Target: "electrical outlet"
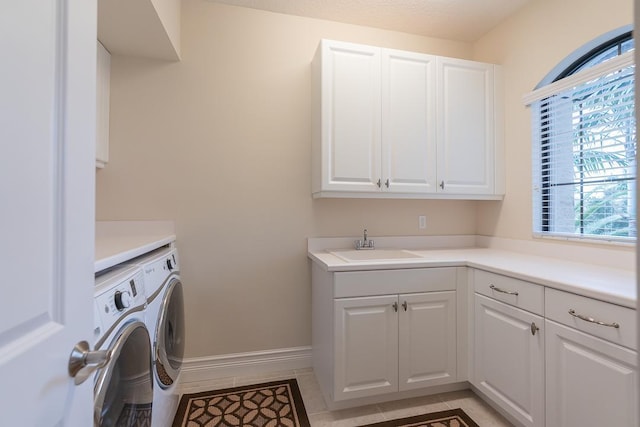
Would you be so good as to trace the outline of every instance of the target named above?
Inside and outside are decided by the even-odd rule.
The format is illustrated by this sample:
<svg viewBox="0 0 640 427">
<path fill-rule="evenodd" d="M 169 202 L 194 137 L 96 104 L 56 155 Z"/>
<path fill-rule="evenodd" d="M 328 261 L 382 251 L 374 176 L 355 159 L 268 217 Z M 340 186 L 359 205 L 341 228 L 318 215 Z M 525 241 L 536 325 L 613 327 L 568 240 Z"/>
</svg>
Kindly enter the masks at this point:
<svg viewBox="0 0 640 427">
<path fill-rule="evenodd" d="M 419 221 L 419 229 L 426 229 L 426 216 L 420 216 L 418 217 Z"/>
</svg>

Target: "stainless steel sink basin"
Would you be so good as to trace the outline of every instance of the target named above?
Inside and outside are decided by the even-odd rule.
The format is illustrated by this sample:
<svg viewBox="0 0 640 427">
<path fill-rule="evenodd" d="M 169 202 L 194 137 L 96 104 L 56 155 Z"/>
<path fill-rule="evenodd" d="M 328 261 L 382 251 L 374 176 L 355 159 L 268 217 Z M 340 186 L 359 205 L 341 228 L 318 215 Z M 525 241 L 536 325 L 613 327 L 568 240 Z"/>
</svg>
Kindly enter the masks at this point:
<svg viewBox="0 0 640 427">
<path fill-rule="evenodd" d="M 384 249 L 362 250 L 355 250 L 343 250 L 327 251 L 331 254 L 345 261 L 350 262 L 375 261 L 395 260 L 404 259 L 417 259 L 422 258 L 422 256 L 400 249 Z"/>
</svg>

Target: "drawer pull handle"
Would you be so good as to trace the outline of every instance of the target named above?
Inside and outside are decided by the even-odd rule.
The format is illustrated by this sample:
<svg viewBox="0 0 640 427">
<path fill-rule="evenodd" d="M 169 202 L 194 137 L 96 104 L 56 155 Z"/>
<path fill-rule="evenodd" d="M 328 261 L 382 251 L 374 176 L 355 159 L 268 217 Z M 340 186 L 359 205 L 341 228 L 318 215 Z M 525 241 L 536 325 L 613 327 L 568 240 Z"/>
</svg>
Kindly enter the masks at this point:
<svg viewBox="0 0 640 427">
<path fill-rule="evenodd" d="M 569 309 L 568 313 L 572 316 L 573 316 L 587 322 L 594 323 L 598 325 L 609 327 L 612 327 L 617 329 L 621 327 L 620 326 L 617 322 L 609 323 L 603 322 L 595 319 L 591 317 L 581 315 L 576 313 L 574 309 Z"/>
<path fill-rule="evenodd" d="M 494 290 L 494 291 L 510 295 L 514 295 L 518 297 L 519 293 L 514 291 L 510 291 L 504 290 L 494 286 L 495 285 L 490 285 L 490 289 Z"/>
</svg>

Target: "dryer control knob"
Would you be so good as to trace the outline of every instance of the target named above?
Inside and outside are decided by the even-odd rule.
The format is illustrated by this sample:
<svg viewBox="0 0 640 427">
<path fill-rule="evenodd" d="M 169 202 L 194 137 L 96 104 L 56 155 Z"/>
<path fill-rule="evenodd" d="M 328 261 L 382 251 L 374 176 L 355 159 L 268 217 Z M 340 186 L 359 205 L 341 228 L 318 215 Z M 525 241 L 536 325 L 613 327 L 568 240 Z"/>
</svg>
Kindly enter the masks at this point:
<svg viewBox="0 0 640 427">
<path fill-rule="evenodd" d="M 116 308 L 120 311 L 124 310 L 126 308 L 130 307 L 131 303 L 131 296 L 129 292 L 127 291 L 124 292 L 118 291 L 114 294 L 114 301 Z"/>
<path fill-rule="evenodd" d="M 170 270 L 168 271 L 172 271 L 174 268 L 173 263 L 172 265 L 171 259 L 168 259 L 166 260 L 167 268 Z"/>
</svg>

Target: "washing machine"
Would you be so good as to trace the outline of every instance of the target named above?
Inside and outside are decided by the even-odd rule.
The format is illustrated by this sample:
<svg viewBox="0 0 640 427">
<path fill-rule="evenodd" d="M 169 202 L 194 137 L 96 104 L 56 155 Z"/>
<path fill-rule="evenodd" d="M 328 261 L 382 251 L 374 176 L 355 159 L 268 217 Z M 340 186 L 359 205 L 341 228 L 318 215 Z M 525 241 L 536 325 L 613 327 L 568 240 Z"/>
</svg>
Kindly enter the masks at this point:
<svg viewBox="0 0 640 427">
<path fill-rule="evenodd" d="M 170 247 L 159 249 L 146 255 L 133 260 L 133 265 L 140 267 L 144 276 L 147 307 L 145 311 L 145 321 L 151 335 L 154 385 L 152 427 L 167 427 L 172 425 L 179 399 L 178 383 L 182 365 L 185 343 L 185 330 L 184 307 L 182 284 L 179 273 L 179 263 L 176 248 Z"/>
<path fill-rule="evenodd" d="M 116 426 L 129 427 L 147 426 L 151 424 L 153 397 L 153 378 L 151 362 L 151 343 L 149 331 L 144 321 L 146 302 L 142 269 L 128 266 L 113 269 L 96 277 L 94 292 L 94 351 L 108 351 L 109 357 L 105 365 L 94 373 L 94 427 Z"/>
</svg>

